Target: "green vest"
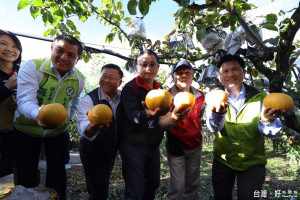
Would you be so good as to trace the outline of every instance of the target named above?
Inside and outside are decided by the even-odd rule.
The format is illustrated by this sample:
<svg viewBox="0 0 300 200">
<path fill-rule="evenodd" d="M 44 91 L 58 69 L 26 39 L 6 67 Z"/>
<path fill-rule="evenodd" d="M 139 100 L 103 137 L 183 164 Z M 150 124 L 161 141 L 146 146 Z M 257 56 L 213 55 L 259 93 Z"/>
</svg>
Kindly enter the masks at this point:
<svg viewBox="0 0 300 200">
<path fill-rule="evenodd" d="M 36 65 L 36 69 L 39 77 L 39 89 L 37 92 L 37 97 L 39 106 L 48 104 L 53 103 L 61 103 L 68 111 L 70 114 L 69 108 L 72 100 L 81 90 L 83 86 L 84 80 L 84 76 L 80 73 L 78 69 L 74 68 L 74 72 L 72 75 L 68 74 L 60 83 L 57 76 L 51 69 L 51 63 L 50 59 L 37 59 L 32 61 L 34 61 Z M 68 117 L 63 124 L 57 129 L 53 129 L 45 130 L 37 125 L 37 121 L 26 118 L 22 113 L 16 120 L 14 124 L 16 129 L 29 135 L 36 137 L 52 137 L 57 135 L 67 130 L 69 121 Z"/>
<path fill-rule="evenodd" d="M 256 165 L 264 165 L 267 163 L 265 153 L 264 142 L 264 138 L 260 134 L 258 129 L 259 119 L 260 119 L 262 102 L 266 94 L 265 92 L 256 94 L 248 100 L 242 107 L 240 111 L 236 113 L 233 108 L 228 107 L 224 125 L 224 128 L 219 132 L 215 133 L 214 148 L 214 158 L 225 165 L 235 170 L 240 171 L 244 171 Z"/>
</svg>

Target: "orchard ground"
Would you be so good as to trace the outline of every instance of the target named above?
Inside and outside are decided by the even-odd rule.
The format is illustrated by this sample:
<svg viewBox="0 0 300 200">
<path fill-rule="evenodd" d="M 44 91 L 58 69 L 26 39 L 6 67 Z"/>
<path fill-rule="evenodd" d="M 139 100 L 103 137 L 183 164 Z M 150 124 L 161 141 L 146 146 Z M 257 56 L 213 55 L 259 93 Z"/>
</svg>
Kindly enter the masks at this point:
<svg viewBox="0 0 300 200">
<path fill-rule="evenodd" d="M 264 186 L 262 191 L 258 191 L 254 194 L 262 199 L 271 200 L 293 200 L 300 199 L 300 183 L 299 179 L 300 175 L 300 163 L 287 157 L 287 154 L 280 144 L 278 151 L 273 151 L 273 143 L 271 139 L 266 139 L 266 152 L 268 160 L 267 168 L 267 174 Z M 84 171 L 79 157 L 78 144 L 76 144 L 70 152 L 70 160 L 71 168 L 67 169 L 68 184 L 67 191 L 68 200 L 84 200 L 88 199 L 88 194 L 86 189 Z M 203 127 L 203 137 L 204 137 L 201 168 L 201 187 L 200 187 L 197 200 L 213 200 L 213 190 L 211 180 L 212 156 L 213 146 L 212 148 L 213 135 L 206 131 L 205 127 Z M 120 156 L 118 156 L 111 176 L 109 190 L 109 200 L 123 200 L 124 182 L 122 177 L 121 162 Z M 162 200 L 166 199 L 170 174 L 166 156 L 165 140 L 163 140 L 160 147 L 161 153 L 161 183 L 156 196 L 156 200 Z M 46 165 L 46 161 L 41 160 L 39 164 L 41 175 L 41 182 L 40 186 L 44 185 L 45 181 Z M 9 184 L 3 189 L 8 191 L 13 187 L 13 177 L 11 174 L 8 181 L 12 184 Z M 236 185 L 233 192 L 234 199 L 237 199 L 236 190 Z"/>
<path fill-rule="evenodd" d="M 282 152 L 279 146 L 279 152 L 273 152 L 273 147 L 272 140 L 266 138 L 266 152 L 268 160 L 268 163 L 266 167 L 267 171 L 266 179 L 263 190 L 253 195 L 259 196 L 263 199 L 280 199 L 280 200 L 300 199 L 299 162 L 297 166 L 296 161 L 292 161 L 286 157 L 286 153 Z M 211 180 L 212 156 L 212 138 L 213 140 L 212 134 L 203 131 L 204 138 L 201 167 L 201 185 L 198 196 L 198 200 L 213 200 L 213 190 Z M 69 200 L 83 200 L 88 199 L 88 195 L 85 184 L 85 179 L 82 165 L 78 164 L 72 164 L 71 168 L 67 170 L 68 180 L 68 185 L 67 192 Z M 109 192 L 109 200 L 123 200 L 124 182 L 122 176 L 120 155 L 118 157 L 111 176 Z M 165 141 L 163 141 L 161 145 L 161 183 L 156 196 L 156 200 L 161 200 L 166 199 L 166 197 L 170 175 L 166 155 Z M 234 199 L 237 199 L 236 194 L 236 190 L 234 190 Z"/>
</svg>

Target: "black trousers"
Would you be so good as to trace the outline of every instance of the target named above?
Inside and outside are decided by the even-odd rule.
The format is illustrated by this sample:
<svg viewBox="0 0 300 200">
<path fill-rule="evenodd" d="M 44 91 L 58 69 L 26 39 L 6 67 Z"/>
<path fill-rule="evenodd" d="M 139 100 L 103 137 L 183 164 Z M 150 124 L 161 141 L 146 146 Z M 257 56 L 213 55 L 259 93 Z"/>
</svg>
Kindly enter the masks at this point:
<svg viewBox="0 0 300 200">
<path fill-rule="evenodd" d="M 143 147 L 138 147 L 130 144 L 124 141 L 121 141 L 120 148 L 120 153 L 122 160 L 122 172 L 125 183 L 124 200 L 155 200 L 155 195 L 160 183 L 160 157 L 159 146 L 153 148 Z"/>
<path fill-rule="evenodd" d="M 68 147 L 69 134 L 66 131 L 54 137 L 50 138 L 45 138 L 33 137 L 21 132 L 16 130 L 14 142 L 14 156 L 13 160 L 14 164 L 14 179 L 15 185 L 21 185 L 25 187 L 31 188 L 39 185 L 40 181 L 38 166 L 41 147 L 41 143 L 44 143 L 47 166 L 46 179 L 46 186 L 54 189 L 58 192 L 59 200 L 66 200 L 66 190 L 67 182 L 65 166 L 66 154 Z"/>
<path fill-rule="evenodd" d="M 13 150 L 13 139 L 14 131 L 6 132 L 1 132 L 0 130 L 0 178 L 2 177 L 13 173 L 13 166 L 12 162 Z"/>
<path fill-rule="evenodd" d="M 237 186 L 238 200 L 251 200 L 255 199 L 254 196 L 254 190 L 261 192 L 263 183 L 265 179 L 266 174 L 265 165 L 259 165 L 255 166 L 248 170 L 244 171 L 237 171 L 230 168 L 214 159 L 213 161 L 212 174 L 212 180 L 214 192 L 214 200 L 232 200 L 232 192 L 236 177 L 237 179 Z"/>
<path fill-rule="evenodd" d="M 110 175 L 114 166 L 116 154 L 105 152 L 100 146 L 83 138 L 82 138 L 80 142 L 80 147 L 79 149 L 81 161 L 84 169 L 86 181 L 87 190 L 89 194 L 89 200 L 106 200 L 108 196 L 109 182 Z"/>
</svg>

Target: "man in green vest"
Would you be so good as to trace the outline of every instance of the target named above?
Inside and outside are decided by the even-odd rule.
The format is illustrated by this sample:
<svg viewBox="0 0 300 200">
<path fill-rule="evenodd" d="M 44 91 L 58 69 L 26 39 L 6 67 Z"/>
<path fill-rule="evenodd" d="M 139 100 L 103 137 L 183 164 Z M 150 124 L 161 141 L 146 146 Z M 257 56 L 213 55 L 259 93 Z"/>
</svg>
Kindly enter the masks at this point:
<svg viewBox="0 0 300 200">
<path fill-rule="evenodd" d="M 247 200 L 254 199 L 261 191 L 265 179 L 266 171 L 265 173 L 266 158 L 264 144 L 264 137 L 273 138 L 279 137 L 282 124 L 278 117 L 282 116 L 285 112 L 277 109 L 264 108 L 262 102 L 267 93 L 259 91 L 253 87 L 242 82 L 246 72 L 244 60 L 240 56 L 234 55 L 224 55 L 217 64 L 218 74 L 218 78 L 225 88 L 225 91 L 229 97 L 228 103 L 221 103 L 221 105 L 209 106 L 209 102 L 206 102 L 208 106 L 207 109 L 208 114 L 207 119 L 207 125 L 210 130 L 215 133 L 212 174 L 212 180 L 215 200 L 232 200 L 232 192 L 235 180 L 237 178 L 237 191 L 239 200 Z"/>
<path fill-rule="evenodd" d="M 84 86 L 85 78 L 75 66 L 81 56 L 83 49 L 81 42 L 69 35 L 60 35 L 55 38 L 51 47 L 51 59 L 38 59 L 28 61 L 21 66 L 18 76 L 18 82 L 17 99 L 18 109 L 15 114 L 15 123 L 16 133 L 14 141 L 14 175 L 15 185 L 21 185 L 25 187 L 31 188 L 39 185 L 40 180 L 38 167 L 41 144 L 43 141 L 45 152 L 47 165 L 46 182 L 46 186 L 55 189 L 58 193 L 60 200 L 66 200 L 66 187 L 67 183 L 65 165 L 65 161 L 68 150 L 69 135 L 67 131 L 68 122 L 73 118 L 80 98 L 80 94 Z M 68 117 L 63 124 L 57 127 L 49 126 L 44 124 L 37 118 L 40 106 L 52 103 L 59 103 L 63 105 L 68 112 Z"/>
</svg>

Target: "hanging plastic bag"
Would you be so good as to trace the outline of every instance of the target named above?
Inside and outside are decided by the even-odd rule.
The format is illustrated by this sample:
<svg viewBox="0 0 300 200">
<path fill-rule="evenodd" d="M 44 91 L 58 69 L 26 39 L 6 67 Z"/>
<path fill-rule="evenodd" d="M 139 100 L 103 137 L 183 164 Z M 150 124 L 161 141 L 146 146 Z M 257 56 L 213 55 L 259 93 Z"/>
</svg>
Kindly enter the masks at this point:
<svg viewBox="0 0 300 200">
<path fill-rule="evenodd" d="M 141 36 L 146 37 L 146 29 L 143 21 L 143 17 L 137 17 L 134 21 L 134 25 L 135 27 L 128 30 L 127 33 L 128 37 L 132 38 L 137 36 Z"/>
<path fill-rule="evenodd" d="M 217 70 L 215 66 L 213 65 L 211 65 L 209 66 L 203 70 L 198 80 L 198 82 L 203 84 L 205 88 L 206 87 L 213 87 L 217 86 L 219 82 L 218 79 L 217 74 Z"/>
<path fill-rule="evenodd" d="M 194 48 L 195 48 L 195 47 L 191 38 L 186 31 L 184 34 L 184 36 L 187 47 L 191 49 Z"/>
<path fill-rule="evenodd" d="M 222 48 L 223 41 L 222 39 L 217 32 L 209 30 L 208 31 L 208 32 L 204 37 L 201 42 L 201 43 L 203 47 L 208 53 L 214 51 L 214 50 Z"/>
<path fill-rule="evenodd" d="M 174 34 L 169 37 L 168 44 L 168 49 L 170 50 L 174 50 L 176 48 L 177 44 L 177 37 L 175 32 Z"/>
<path fill-rule="evenodd" d="M 241 26 L 239 26 L 232 34 L 232 32 L 227 35 L 224 42 L 223 49 L 227 51 L 230 54 L 234 55 L 242 45 L 244 43 L 245 39 L 245 31 L 243 27 Z"/>
<path fill-rule="evenodd" d="M 173 35 L 172 34 L 169 38 L 168 43 L 168 47 L 170 50 L 174 50 L 177 47 L 181 48 L 179 49 L 186 48 L 194 48 L 194 45 L 191 38 L 190 37 L 187 32 L 182 33 L 177 30 L 176 31 Z"/>
</svg>

